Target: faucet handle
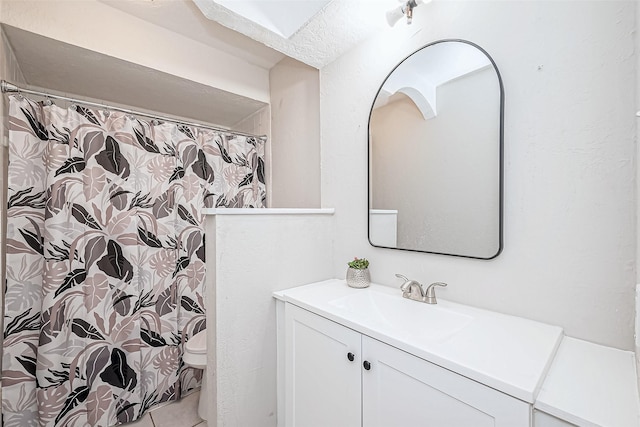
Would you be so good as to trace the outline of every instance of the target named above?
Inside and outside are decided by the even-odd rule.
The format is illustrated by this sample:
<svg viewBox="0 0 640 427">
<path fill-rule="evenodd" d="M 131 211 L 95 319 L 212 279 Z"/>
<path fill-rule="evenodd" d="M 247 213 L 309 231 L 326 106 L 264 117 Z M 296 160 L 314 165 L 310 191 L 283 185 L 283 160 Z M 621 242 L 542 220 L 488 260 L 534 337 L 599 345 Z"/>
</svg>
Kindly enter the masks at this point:
<svg viewBox="0 0 640 427">
<path fill-rule="evenodd" d="M 400 287 L 400 289 L 404 292 L 406 292 L 410 283 L 410 279 L 409 279 L 405 276 L 401 274 L 395 274 L 395 276 L 404 280 L 404 282 Z"/>
<path fill-rule="evenodd" d="M 448 283 L 440 282 L 435 282 L 430 285 L 427 288 L 425 292 L 424 301 L 425 302 L 429 304 L 437 304 L 437 301 L 435 291 L 435 286 L 446 287 Z"/>
</svg>

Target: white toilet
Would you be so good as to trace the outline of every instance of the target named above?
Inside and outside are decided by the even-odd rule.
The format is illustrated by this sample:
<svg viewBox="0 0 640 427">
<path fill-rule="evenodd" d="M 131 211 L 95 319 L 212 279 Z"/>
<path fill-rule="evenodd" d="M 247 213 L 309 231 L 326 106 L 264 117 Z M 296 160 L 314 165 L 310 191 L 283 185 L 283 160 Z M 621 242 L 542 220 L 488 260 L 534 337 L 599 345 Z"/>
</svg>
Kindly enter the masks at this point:
<svg viewBox="0 0 640 427">
<path fill-rule="evenodd" d="M 202 384 L 200 394 L 198 410 L 198 416 L 204 420 L 207 420 L 207 384 L 206 380 L 207 374 L 207 348 L 206 329 L 196 334 L 187 340 L 184 351 L 183 360 L 186 365 L 194 368 L 203 369 Z"/>
</svg>

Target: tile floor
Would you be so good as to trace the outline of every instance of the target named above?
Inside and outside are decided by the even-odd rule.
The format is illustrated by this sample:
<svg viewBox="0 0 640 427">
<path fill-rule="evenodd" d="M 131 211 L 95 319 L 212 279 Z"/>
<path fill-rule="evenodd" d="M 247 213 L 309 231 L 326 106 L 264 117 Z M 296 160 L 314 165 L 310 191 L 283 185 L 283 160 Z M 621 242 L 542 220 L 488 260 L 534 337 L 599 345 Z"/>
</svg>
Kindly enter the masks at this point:
<svg viewBox="0 0 640 427">
<path fill-rule="evenodd" d="M 199 392 L 195 392 L 185 397 L 179 401 L 162 406 L 151 410 L 140 420 L 134 423 L 128 424 L 125 426 L 136 427 L 207 427 L 207 422 L 200 419 L 197 413 L 197 409 L 199 400 Z"/>
</svg>

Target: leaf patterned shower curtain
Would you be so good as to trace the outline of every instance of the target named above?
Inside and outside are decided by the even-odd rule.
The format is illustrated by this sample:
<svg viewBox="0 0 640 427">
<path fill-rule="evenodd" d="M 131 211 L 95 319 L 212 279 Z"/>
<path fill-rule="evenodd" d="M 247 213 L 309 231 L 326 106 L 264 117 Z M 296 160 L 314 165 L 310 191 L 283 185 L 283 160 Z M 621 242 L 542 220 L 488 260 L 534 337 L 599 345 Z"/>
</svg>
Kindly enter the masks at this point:
<svg viewBox="0 0 640 427">
<path fill-rule="evenodd" d="M 261 140 L 168 123 L 144 122 L 125 114 L 84 108 L 64 109 L 10 96 L 10 157 L 7 223 L 7 253 L 2 370 L 2 404 L 5 427 L 52 426 L 110 426 L 136 420 L 149 408 L 158 403 L 177 399 L 199 385 L 201 372 L 182 365 L 183 344 L 187 338 L 205 327 L 204 302 L 205 255 L 202 207 L 265 207 L 264 144 Z"/>
</svg>

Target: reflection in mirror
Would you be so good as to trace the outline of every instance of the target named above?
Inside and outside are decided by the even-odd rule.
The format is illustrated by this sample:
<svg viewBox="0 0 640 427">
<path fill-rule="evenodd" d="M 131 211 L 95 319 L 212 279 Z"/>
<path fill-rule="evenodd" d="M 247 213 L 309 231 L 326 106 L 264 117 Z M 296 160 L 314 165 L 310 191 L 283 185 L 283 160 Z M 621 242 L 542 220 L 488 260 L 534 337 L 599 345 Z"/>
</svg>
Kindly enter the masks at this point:
<svg viewBox="0 0 640 427">
<path fill-rule="evenodd" d="M 502 248 L 502 154 L 503 94 L 501 78 L 493 61 L 481 48 L 469 42 L 458 40 L 446 40 L 428 45 L 408 57 L 395 68 L 383 83 L 375 99 L 369 122 L 369 241 L 375 246 L 487 259 L 497 256 Z"/>
</svg>

